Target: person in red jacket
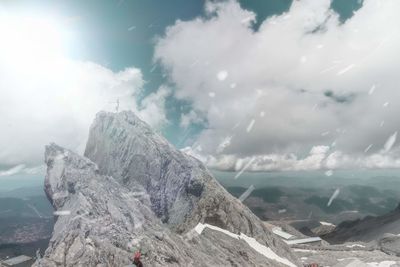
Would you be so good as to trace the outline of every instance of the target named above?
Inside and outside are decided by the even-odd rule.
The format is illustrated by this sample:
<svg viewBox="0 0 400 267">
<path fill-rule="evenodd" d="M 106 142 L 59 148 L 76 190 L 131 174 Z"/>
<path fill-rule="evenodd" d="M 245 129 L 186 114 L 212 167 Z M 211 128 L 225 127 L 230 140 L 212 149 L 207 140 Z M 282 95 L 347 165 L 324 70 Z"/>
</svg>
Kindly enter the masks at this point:
<svg viewBox="0 0 400 267">
<path fill-rule="evenodd" d="M 143 265 L 140 259 L 141 255 L 142 254 L 138 251 L 139 252 L 135 252 L 133 259 L 133 263 L 138 267 L 143 267 Z"/>
</svg>

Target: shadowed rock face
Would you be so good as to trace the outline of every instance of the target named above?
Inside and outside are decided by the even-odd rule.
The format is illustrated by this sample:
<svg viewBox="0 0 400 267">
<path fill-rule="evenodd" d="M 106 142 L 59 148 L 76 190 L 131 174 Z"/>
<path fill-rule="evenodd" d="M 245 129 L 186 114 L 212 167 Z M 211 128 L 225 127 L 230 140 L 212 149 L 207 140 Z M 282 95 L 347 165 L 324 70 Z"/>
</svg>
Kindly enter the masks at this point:
<svg viewBox="0 0 400 267">
<path fill-rule="evenodd" d="M 351 221 L 347 221 L 343 222 L 336 227 L 335 230 L 322 237 L 329 242 L 335 244 L 347 242 L 358 242 L 356 241 L 369 242 L 373 245 L 374 249 L 379 249 L 387 254 L 399 257 L 400 255 L 400 237 L 398 234 L 400 231 L 400 205 L 398 205 L 396 209 L 386 214 L 379 216 L 368 216 L 362 219 Z"/>
<path fill-rule="evenodd" d="M 132 112 L 123 112 L 116 115 L 111 113 L 99 113 L 90 130 L 89 138 L 85 152 L 85 156 L 97 164 L 101 173 L 112 176 L 123 185 L 133 190 L 147 193 L 150 198 L 152 211 L 164 222 L 173 225 L 181 223 L 185 220 L 185 216 L 195 207 L 196 203 L 203 192 L 206 183 L 210 182 L 212 179 L 206 170 L 198 161 L 183 154 L 174 148 L 163 138 L 151 130 L 149 126 L 139 119 Z"/>
<path fill-rule="evenodd" d="M 97 166 L 89 160 L 53 144 L 46 147 L 46 163 L 48 167 L 45 182 L 45 190 L 56 211 L 65 214 L 58 217 L 56 222 L 51 240 L 42 263 L 46 266 L 95 266 L 99 261 L 109 266 L 122 266 L 129 263 L 129 250 L 130 242 L 135 242 L 148 227 L 157 232 L 157 219 L 149 209 L 128 190 L 122 187 L 111 177 L 99 175 Z M 142 226 L 145 221 L 146 227 Z"/>
<path fill-rule="evenodd" d="M 42 261 L 42 266 L 123 266 L 130 263 L 129 258 L 133 251 L 140 249 L 148 266 L 282 266 L 281 264 L 258 253 L 245 242 L 209 229 L 199 236 L 191 230 L 200 222 L 211 224 L 237 234 L 241 232 L 257 239 L 260 243 L 269 247 L 278 255 L 298 265 L 297 259 L 286 245 L 271 235 L 262 222 L 237 200 L 224 190 L 199 161 L 178 151 L 131 112 L 122 112 L 117 114 L 100 112 L 92 125 L 84 157 L 62 148 L 54 144 L 46 147 L 46 155 L 47 173 L 45 183 L 45 190 L 55 209 L 63 215 L 57 218 L 50 244 Z"/>
<path fill-rule="evenodd" d="M 396 209 L 386 214 L 379 216 L 368 216 L 362 219 L 357 220 L 353 221 L 347 221 L 343 222 L 336 227 L 335 230 L 324 236 L 324 239 L 332 243 L 339 243 L 351 241 L 359 241 L 368 242 L 380 239 L 387 233 L 396 234 L 400 233 L 400 204 Z"/>
<path fill-rule="evenodd" d="M 131 112 L 122 112 L 117 114 L 100 112 L 91 127 L 85 155 L 99 166 L 99 173 L 106 175 L 110 175 L 132 191 L 137 191 L 148 194 L 153 212 L 164 222 L 180 232 L 188 231 L 200 222 L 209 223 L 236 233 L 240 232 L 253 236 L 268 236 L 269 241 L 273 240 L 271 235 L 265 231 L 264 227 L 257 217 L 236 199 L 226 192 L 199 161 L 185 154 L 171 146 L 164 138 L 152 131 L 150 127 L 138 118 Z"/>
</svg>

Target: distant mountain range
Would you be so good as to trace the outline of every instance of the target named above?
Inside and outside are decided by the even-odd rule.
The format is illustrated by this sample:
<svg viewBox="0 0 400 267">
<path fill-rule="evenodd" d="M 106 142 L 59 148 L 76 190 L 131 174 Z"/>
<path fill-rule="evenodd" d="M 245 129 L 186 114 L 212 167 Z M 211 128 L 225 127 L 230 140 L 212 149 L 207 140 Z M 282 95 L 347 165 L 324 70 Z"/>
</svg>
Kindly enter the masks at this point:
<svg viewBox="0 0 400 267">
<path fill-rule="evenodd" d="M 351 221 L 345 221 L 338 225 L 334 231 L 324 236 L 325 239 L 332 243 L 341 243 L 349 241 L 360 241 L 367 242 L 376 241 L 384 237 L 386 233 L 396 234 L 400 234 L 400 204 L 396 209 L 386 214 L 379 216 L 368 216 L 362 219 Z"/>
<path fill-rule="evenodd" d="M 337 224 L 343 221 L 359 219 L 371 215 L 381 215 L 391 211 L 398 205 L 400 198 L 400 192 L 395 190 L 390 190 L 386 189 L 380 190 L 371 186 L 353 185 L 349 185 L 341 186 L 339 195 L 332 201 L 331 205 L 327 205 L 336 187 L 320 188 L 310 188 L 302 187 L 294 183 L 290 186 L 285 186 L 257 187 L 244 202 L 257 216 L 264 220 L 292 220 L 311 219 L 327 221 Z M 238 197 L 248 188 L 235 186 L 226 188 L 234 196 Z"/>
<path fill-rule="evenodd" d="M 0 192 L 0 259 L 13 256 L 17 256 L 21 254 L 25 254 L 31 256 L 35 256 L 36 249 L 41 249 L 42 251 L 46 248 L 53 229 L 54 222 L 53 219 L 53 208 L 44 193 L 42 186 L 34 186 L 30 187 L 26 187 Z"/>
</svg>

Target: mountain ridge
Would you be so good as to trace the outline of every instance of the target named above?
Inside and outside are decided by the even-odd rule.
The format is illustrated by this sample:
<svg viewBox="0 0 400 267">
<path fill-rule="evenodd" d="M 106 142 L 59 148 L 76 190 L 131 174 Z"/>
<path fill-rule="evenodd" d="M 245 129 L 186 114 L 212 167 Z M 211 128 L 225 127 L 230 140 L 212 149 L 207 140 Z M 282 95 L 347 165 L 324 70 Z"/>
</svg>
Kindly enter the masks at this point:
<svg viewBox="0 0 400 267">
<path fill-rule="evenodd" d="M 176 149 L 131 112 L 109 113 L 100 111 L 91 127 L 84 158 L 53 143 L 46 147 L 45 160 L 48 167 L 45 182 L 45 190 L 58 215 L 49 247 L 40 262 L 42 266 L 123 266 L 130 263 L 129 258 L 134 250 L 141 250 L 146 263 L 153 266 L 288 266 L 256 251 L 242 238 L 236 239 L 209 228 L 200 235 L 193 232 L 194 227 L 200 223 L 210 224 L 237 235 L 243 234 L 266 247 L 279 257 L 294 265 L 302 264 L 289 247 L 271 233 L 257 217 L 246 207 L 223 188 L 200 162 Z"/>
</svg>

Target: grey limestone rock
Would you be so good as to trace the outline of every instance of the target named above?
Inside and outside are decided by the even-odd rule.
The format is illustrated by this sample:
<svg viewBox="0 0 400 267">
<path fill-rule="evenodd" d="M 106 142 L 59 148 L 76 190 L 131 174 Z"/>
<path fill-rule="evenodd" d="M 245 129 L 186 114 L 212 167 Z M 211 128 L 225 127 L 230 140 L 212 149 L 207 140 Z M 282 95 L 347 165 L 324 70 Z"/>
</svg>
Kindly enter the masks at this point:
<svg viewBox="0 0 400 267">
<path fill-rule="evenodd" d="M 84 158 L 54 144 L 47 146 L 45 155 L 47 167 L 45 190 L 58 215 L 49 246 L 40 262 L 41 266 L 125 266 L 131 264 L 130 258 L 135 250 L 142 250 L 144 266 L 285 266 L 275 260 L 260 253 L 243 240 L 234 238 L 224 233 L 207 228 L 200 235 L 192 229 L 199 223 L 207 223 L 237 234 L 241 233 L 255 238 L 259 243 L 268 247 L 277 255 L 299 266 L 300 262 L 287 245 L 273 235 L 251 211 L 219 185 L 202 163 L 176 149 L 131 112 L 112 113 L 100 112 L 91 127 Z"/>
</svg>

